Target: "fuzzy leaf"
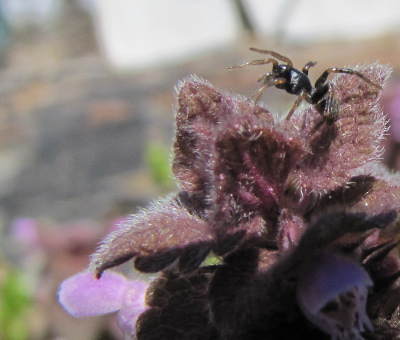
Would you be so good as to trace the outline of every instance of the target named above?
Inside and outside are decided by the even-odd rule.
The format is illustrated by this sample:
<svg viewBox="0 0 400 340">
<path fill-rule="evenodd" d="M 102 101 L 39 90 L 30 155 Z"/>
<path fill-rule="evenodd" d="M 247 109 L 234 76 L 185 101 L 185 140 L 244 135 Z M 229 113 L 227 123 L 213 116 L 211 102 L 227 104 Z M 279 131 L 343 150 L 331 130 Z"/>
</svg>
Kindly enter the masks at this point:
<svg viewBox="0 0 400 340">
<path fill-rule="evenodd" d="M 321 121 L 321 117 L 313 107 L 309 107 L 299 113 L 288 122 L 302 129 L 309 148 L 309 156 L 304 158 L 303 164 L 290 175 L 291 180 L 297 184 L 298 190 L 307 192 L 312 191 L 324 192 L 338 188 L 348 182 L 351 176 L 351 171 L 370 161 L 377 160 L 381 154 L 380 143 L 386 130 L 385 118 L 377 103 L 381 93 L 378 88 L 374 87 L 355 75 L 339 74 L 331 82 L 334 95 L 340 103 L 340 116 L 338 121 L 331 125 L 323 124 L 316 130 L 316 126 Z M 389 67 L 375 63 L 359 67 L 353 67 L 377 84 L 383 87 L 391 72 Z"/>
<path fill-rule="evenodd" d="M 230 119 L 222 122 L 216 132 L 216 144 L 210 164 L 211 184 L 210 200 L 213 202 L 211 215 L 216 223 L 232 224 L 229 220 L 230 215 L 235 216 L 235 207 L 241 214 L 239 207 L 245 212 L 258 212 L 266 219 L 272 221 L 276 220 L 284 189 L 284 183 L 289 173 L 303 153 L 299 140 L 291 136 L 287 136 L 271 123 L 253 116 L 247 117 L 233 114 Z"/>
<path fill-rule="evenodd" d="M 371 214 L 375 214 L 384 213 L 390 211 L 400 212 L 400 178 L 398 173 L 391 173 L 381 165 L 376 163 L 372 163 L 356 171 L 359 172 L 363 171 L 371 174 L 375 179 L 367 195 L 365 195 L 355 204 L 350 209 L 354 211 L 364 211 Z"/>
<path fill-rule="evenodd" d="M 172 262 L 179 255 L 178 250 L 195 243 L 208 242 L 213 242 L 214 236 L 207 222 L 201 219 L 197 216 L 191 214 L 185 209 L 175 200 L 170 197 L 152 204 L 150 208 L 138 214 L 133 216 L 118 230 L 110 234 L 102 243 L 92 257 L 90 267 L 96 271 L 99 276 L 106 269 L 124 262 L 134 257 L 155 256 L 154 261 L 164 261 L 163 252 L 168 257 L 174 251 L 176 256 L 172 258 Z M 157 266 L 156 271 L 161 269 Z"/>
<path fill-rule="evenodd" d="M 289 252 L 280 265 L 274 268 L 275 275 L 287 275 L 296 271 L 299 264 L 314 256 L 316 252 L 319 252 L 333 245 L 337 241 L 341 244 L 351 242 L 351 235 L 353 235 L 358 239 L 364 240 L 366 236 L 370 236 L 372 231 L 383 229 L 393 223 L 397 216 L 397 212 L 391 211 L 380 214 L 369 216 L 365 213 L 361 212 L 350 213 L 345 211 L 337 211 L 324 214 L 307 226 L 302 234 L 297 247 L 291 247 Z"/>
<path fill-rule="evenodd" d="M 274 123 L 273 117 L 264 109 L 233 95 L 223 95 L 203 81 L 190 78 L 180 86 L 178 96 L 179 106 L 177 114 L 177 133 L 175 145 L 174 171 L 183 188 L 191 192 L 200 192 L 207 204 L 205 217 L 213 222 L 218 234 L 227 228 L 231 229 L 244 222 L 244 219 L 259 213 L 273 222 L 278 218 L 278 206 L 282 197 L 285 181 L 292 168 L 304 153 L 298 137 L 299 131 L 294 129 L 289 133 L 284 125 Z"/>
<path fill-rule="evenodd" d="M 362 212 L 357 212 L 351 213 L 343 211 L 339 211 L 337 212 L 327 213 L 321 217 L 314 223 L 310 225 L 304 233 L 300 241 L 296 251 L 300 253 L 309 251 L 317 248 L 322 249 L 330 243 L 332 243 L 344 235 L 352 233 L 362 233 L 374 229 L 383 229 L 392 223 L 397 218 L 397 212 L 392 211 L 370 216 Z"/>
<path fill-rule="evenodd" d="M 357 206 L 357 204 L 368 196 L 375 183 L 377 179 L 373 176 L 367 173 L 363 172 L 363 175 L 355 176 L 350 178 L 349 183 L 334 190 L 330 191 L 326 194 L 321 197 L 318 203 L 317 210 L 325 210 L 332 206 L 347 206 L 345 207 Z"/>
<path fill-rule="evenodd" d="M 177 90 L 178 94 L 178 109 L 176 115 L 176 138 L 174 148 L 175 155 L 173 163 L 173 170 L 175 175 L 179 181 L 182 189 L 189 191 L 205 191 L 207 184 L 207 174 L 205 166 L 210 162 L 210 147 L 214 146 L 216 141 L 215 130 L 222 120 L 230 119 L 233 113 L 245 116 L 262 116 L 265 121 L 272 121 L 271 115 L 264 109 L 259 106 L 255 106 L 239 98 L 232 96 L 225 96 L 219 92 L 206 82 L 198 78 L 191 77 L 180 84 Z"/>
<path fill-rule="evenodd" d="M 219 119 L 218 115 L 222 114 L 224 105 L 222 102 L 222 95 L 203 81 L 194 79 L 182 83 L 177 89 L 178 95 L 178 109 L 176 115 L 176 138 L 174 148 L 173 172 L 179 181 L 182 189 L 188 191 L 204 191 L 205 181 L 204 163 L 208 156 L 200 151 L 202 145 L 213 144 L 213 126 L 217 124 Z"/>
<path fill-rule="evenodd" d="M 140 318 L 137 334 L 138 339 L 143 340 L 161 340 L 172 339 L 180 340 L 187 339 L 198 340 L 202 339 L 206 340 L 216 340 L 220 339 L 216 329 L 210 321 L 208 307 L 207 294 L 209 279 L 208 275 L 197 273 L 191 275 L 177 276 L 170 272 L 165 272 L 153 283 L 152 292 L 149 297 L 149 304 L 152 308 L 148 311 Z"/>
</svg>

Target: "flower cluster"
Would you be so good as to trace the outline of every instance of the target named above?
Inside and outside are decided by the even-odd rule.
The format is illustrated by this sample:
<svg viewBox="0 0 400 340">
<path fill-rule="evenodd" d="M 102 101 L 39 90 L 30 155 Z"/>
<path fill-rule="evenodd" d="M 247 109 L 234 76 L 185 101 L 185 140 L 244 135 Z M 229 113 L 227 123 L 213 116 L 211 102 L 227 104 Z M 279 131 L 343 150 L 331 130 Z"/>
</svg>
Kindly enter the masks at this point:
<svg viewBox="0 0 400 340">
<path fill-rule="evenodd" d="M 181 339 L 260 339 L 392 339 L 400 337 L 399 285 L 400 267 L 397 248 L 397 213 L 400 207 L 400 177 L 387 171 L 379 164 L 380 144 L 386 130 L 386 121 L 377 103 L 381 92 L 355 75 L 339 74 L 332 81 L 332 90 L 339 103 L 340 119 L 333 124 L 321 123 L 321 116 L 311 105 L 299 110 L 288 120 L 280 119 L 264 108 L 238 96 L 222 93 L 203 80 L 192 77 L 179 84 L 173 170 L 180 187 L 179 193 L 153 203 L 150 207 L 126 221 L 122 227 L 105 238 L 91 259 L 91 281 L 107 279 L 108 269 L 132 259 L 137 270 L 149 273 L 161 272 L 148 287 L 143 301 L 143 289 L 138 289 L 137 297 L 143 304 L 123 313 L 131 315 L 130 335 L 140 340 Z M 79 279 L 71 290 L 61 287 L 60 298 L 67 310 L 85 310 L 85 304 L 93 306 L 102 303 L 102 295 L 89 293 L 88 284 L 79 284 Z M 355 68 L 382 88 L 391 72 L 386 66 L 371 64 Z M 207 258 L 211 256 L 220 260 L 210 264 Z M 118 293 L 118 307 L 125 295 Z M 87 297 L 78 301 L 74 297 L 83 294 Z"/>
</svg>

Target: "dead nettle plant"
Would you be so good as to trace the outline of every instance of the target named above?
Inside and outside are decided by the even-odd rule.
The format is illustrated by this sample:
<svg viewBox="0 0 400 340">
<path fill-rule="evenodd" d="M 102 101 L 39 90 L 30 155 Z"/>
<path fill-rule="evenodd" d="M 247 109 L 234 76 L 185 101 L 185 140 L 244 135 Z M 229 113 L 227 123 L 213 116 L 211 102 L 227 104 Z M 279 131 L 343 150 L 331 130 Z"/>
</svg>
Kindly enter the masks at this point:
<svg viewBox="0 0 400 340">
<path fill-rule="evenodd" d="M 89 270 L 65 280 L 59 290 L 60 303 L 72 314 L 79 317 L 103 314 L 118 311 L 121 326 L 128 336 L 140 340 L 181 339 L 341 339 L 392 339 L 400 337 L 400 303 L 397 213 L 400 207 L 400 176 L 389 172 L 378 162 L 382 151 L 379 146 L 387 128 L 384 116 L 377 103 L 390 71 L 388 67 L 374 63 L 353 68 L 370 82 L 354 74 L 336 74 L 329 83 L 329 94 L 335 100 L 339 115 L 334 121 L 326 121 L 315 105 L 306 105 L 292 113 L 290 119 L 280 119 L 263 107 L 241 96 L 221 92 L 205 81 L 192 75 L 177 86 L 176 134 L 174 148 L 173 171 L 179 185 L 179 192 L 152 203 L 148 208 L 126 220 L 119 229 L 106 237 L 92 257 Z M 139 272 L 158 273 L 151 281 L 127 278 L 108 269 L 132 259 Z"/>
</svg>

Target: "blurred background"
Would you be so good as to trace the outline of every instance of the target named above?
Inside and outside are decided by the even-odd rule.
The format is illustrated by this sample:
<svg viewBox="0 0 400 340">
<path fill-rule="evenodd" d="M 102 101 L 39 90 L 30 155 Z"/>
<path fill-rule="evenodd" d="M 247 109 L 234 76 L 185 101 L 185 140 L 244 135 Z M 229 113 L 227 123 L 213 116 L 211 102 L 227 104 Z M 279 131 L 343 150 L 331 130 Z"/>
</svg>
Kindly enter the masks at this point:
<svg viewBox="0 0 400 340">
<path fill-rule="evenodd" d="M 103 236 L 117 227 L 119 221 L 151 200 L 176 189 L 169 168 L 174 127 L 175 87 L 180 80 L 192 74 L 205 78 L 221 89 L 251 96 L 258 90 L 257 78 L 271 66 L 247 68 L 227 71 L 228 67 L 264 57 L 248 50 L 249 46 L 275 50 L 291 58 L 299 70 L 307 61 L 319 61 L 310 71 L 310 77 L 315 80 L 325 68 L 348 66 L 376 61 L 393 66 L 394 74 L 381 102 L 393 127 L 389 132 L 383 161 L 395 170 L 399 166 L 400 119 L 400 2 L 396 0 L 337 0 L 333 2 L 311 0 L 0 0 L 0 340 L 82 339 L 94 340 L 121 339 L 113 316 L 80 320 L 69 317 L 58 305 L 56 299 L 57 287 L 63 279 L 84 269 L 96 245 Z M 294 97 L 275 89 L 269 89 L 260 100 L 273 112 L 286 113 L 294 101 Z"/>
</svg>

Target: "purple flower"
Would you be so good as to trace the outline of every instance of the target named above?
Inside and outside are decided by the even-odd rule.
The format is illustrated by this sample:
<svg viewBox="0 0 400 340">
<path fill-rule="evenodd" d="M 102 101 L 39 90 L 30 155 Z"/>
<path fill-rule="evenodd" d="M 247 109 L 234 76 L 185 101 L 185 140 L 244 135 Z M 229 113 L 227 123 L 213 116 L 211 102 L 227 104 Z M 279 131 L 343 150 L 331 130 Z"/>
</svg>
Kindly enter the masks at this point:
<svg viewBox="0 0 400 340">
<path fill-rule="evenodd" d="M 372 330 L 373 326 L 366 313 L 366 308 L 368 293 L 368 289 L 374 285 L 368 274 L 359 264 L 347 258 L 339 256 L 335 254 L 321 253 L 316 256 L 310 262 L 306 264 L 298 283 L 297 294 L 300 306 L 309 319 L 322 330 L 331 335 L 332 339 L 363 339 L 360 334 L 367 330 Z"/>
<path fill-rule="evenodd" d="M 63 307 L 72 315 L 79 318 L 106 314 L 118 311 L 118 319 L 121 329 L 127 334 L 134 334 L 136 322 L 140 314 L 148 309 L 145 302 L 145 295 L 148 288 L 149 284 L 145 282 L 137 280 L 129 280 L 122 275 L 115 272 L 105 272 L 101 279 L 96 279 L 95 274 L 89 271 L 85 271 L 69 278 L 62 282 L 59 291 L 59 300 Z"/>
</svg>

